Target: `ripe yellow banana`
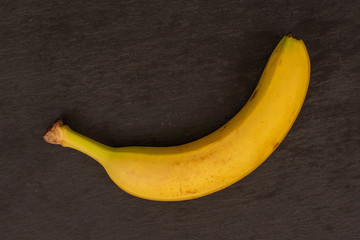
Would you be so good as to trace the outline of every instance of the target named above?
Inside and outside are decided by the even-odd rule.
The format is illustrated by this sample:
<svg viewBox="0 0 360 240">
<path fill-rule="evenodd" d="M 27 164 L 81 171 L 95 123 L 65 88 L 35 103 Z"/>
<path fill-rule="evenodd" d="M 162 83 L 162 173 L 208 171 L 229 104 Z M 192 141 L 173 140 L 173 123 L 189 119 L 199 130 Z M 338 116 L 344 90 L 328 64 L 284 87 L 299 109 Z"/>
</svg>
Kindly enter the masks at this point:
<svg viewBox="0 0 360 240">
<path fill-rule="evenodd" d="M 48 143 L 58 144 L 78 150 L 97 160 L 105 169 L 112 180 L 122 189 L 130 194 L 141 198 L 160 201 L 176 201 L 192 199 L 207 195 L 225 188 L 241 179 L 250 173 L 266 160 L 269 155 L 275 150 L 291 128 L 301 108 L 307 92 L 310 76 L 310 62 L 307 50 L 302 40 L 298 39 L 293 34 L 288 34 L 279 43 L 272 54 L 267 64 L 256 89 L 244 107 L 226 124 L 211 134 L 193 142 L 182 145 L 170 147 L 126 147 L 114 148 L 103 145 L 71 130 L 69 126 L 62 124 L 61 120 L 57 121 L 45 134 L 44 138 Z"/>
</svg>

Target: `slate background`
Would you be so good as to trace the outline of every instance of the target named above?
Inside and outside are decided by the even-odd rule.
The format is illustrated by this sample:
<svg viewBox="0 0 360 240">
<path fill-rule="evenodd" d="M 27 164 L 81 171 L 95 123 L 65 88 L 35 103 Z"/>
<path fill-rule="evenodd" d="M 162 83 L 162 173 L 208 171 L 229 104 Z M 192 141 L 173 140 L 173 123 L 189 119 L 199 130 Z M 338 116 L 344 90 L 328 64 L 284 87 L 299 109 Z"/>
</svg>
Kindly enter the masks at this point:
<svg viewBox="0 0 360 240">
<path fill-rule="evenodd" d="M 0 4 L 0 160 L 0 239 L 358 239 L 360 234 L 359 115 L 359 19 L 358 15 L 359 1 L 206 1 L 126 1 L 2 0 Z M 45 143 L 42 136 L 47 127 L 56 119 L 60 117 L 75 130 L 110 146 L 139 145 L 165 146 L 184 143 L 202 137 L 218 128 L 239 111 L 255 87 L 267 60 L 277 43 L 288 32 L 293 32 L 305 40 L 312 63 L 311 81 L 307 98 L 299 117 L 286 139 L 264 164 L 243 180 L 222 191 L 196 200 L 169 203 L 148 201 L 132 197 L 116 187 L 99 164 L 81 153 Z"/>
</svg>

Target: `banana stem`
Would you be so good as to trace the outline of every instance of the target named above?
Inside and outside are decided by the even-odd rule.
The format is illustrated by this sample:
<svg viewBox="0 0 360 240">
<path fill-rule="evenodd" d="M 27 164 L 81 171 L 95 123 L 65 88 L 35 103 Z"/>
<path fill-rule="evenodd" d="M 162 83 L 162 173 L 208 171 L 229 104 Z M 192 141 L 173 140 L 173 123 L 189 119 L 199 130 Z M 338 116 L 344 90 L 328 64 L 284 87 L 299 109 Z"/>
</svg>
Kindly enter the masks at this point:
<svg viewBox="0 0 360 240">
<path fill-rule="evenodd" d="M 63 124 L 61 120 L 56 121 L 51 128 L 49 128 L 44 136 L 45 141 L 49 143 L 62 145 L 63 147 L 67 147 L 75 149 L 89 156 L 94 159 L 101 164 L 104 164 L 104 161 L 109 160 L 111 155 L 114 151 L 114 149 L 93 140 L 85 136 L 74 131 L 68 126 Z"/>
</svg>

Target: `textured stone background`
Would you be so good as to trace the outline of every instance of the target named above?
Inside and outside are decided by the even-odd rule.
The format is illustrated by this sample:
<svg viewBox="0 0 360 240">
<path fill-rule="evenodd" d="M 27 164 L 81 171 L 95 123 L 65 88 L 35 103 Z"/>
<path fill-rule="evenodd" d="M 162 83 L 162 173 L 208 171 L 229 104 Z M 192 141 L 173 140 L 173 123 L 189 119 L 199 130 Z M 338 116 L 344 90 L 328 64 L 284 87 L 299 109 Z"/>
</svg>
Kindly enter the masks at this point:
<svg viewBox="0 0 360 240">
<path fill-rule="evenodd" d="M 359 1 L 152 1 L 95 0 L 83 1 L 1 0 L 0 5 L 0 205 L 0 239 L 347 239 L 358 239 L 360 232 L 359 103 L 360 19 L 357 11 L 360 7 Z M 115 186 L 100 165 L 88 157 L 76 151 L 47 144 L 42 140 L 43 133 L 54 120 L 60 117 L 75 130 L 110 146 L 139 145 L 165 146 L 184 143 L 205 136 L 229 120 L 243 105 L 255 87 L 267 60 L 277 43 L 288 32 L 292 32 L 303 38 L 308 48 L 312 64 L 311 80 L 307 99 L 296 123 L 284 141 L 265 163 L 243 180 L 222 191 L 196 200 L 170 203 L 147 201 L 130 196 Z"/>
</svg>

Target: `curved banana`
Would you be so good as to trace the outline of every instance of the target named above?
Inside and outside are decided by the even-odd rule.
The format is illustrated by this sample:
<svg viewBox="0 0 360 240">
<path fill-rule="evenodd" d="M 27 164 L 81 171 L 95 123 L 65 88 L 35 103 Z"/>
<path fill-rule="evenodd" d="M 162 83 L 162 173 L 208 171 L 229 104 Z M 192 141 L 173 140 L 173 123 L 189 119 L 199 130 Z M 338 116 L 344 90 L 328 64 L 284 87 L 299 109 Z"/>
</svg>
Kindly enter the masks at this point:
<svg viewBox="0 0 360 240">
<path fill-rule="evenodd" d="M 307 50 L 302 40 L 298 39 L 293 34 L 288 34 L 279 43 L 272 54 L 267 64 L 256 89 L 244 107 L 226 124 L 211 134 L 193 142 L 173 147 L 128 147 L 112 148 L 101 144 L 75 132 L 58 120 L 47 132 L 44 137 L 47 142 L 78 150 L 97 160 L 105 169 L 112 180 L 122 189 L 130 194 L 141 198 L 160 201 L 176 201 L 192 199 L 207 195 L 225 188 L 241 179 L 250 173 L 266 160 L 269 155 L 275 150 L 291 128 L 301 108 L 307 92 L 310 76 L 310 62 Z"/>
</svg>

